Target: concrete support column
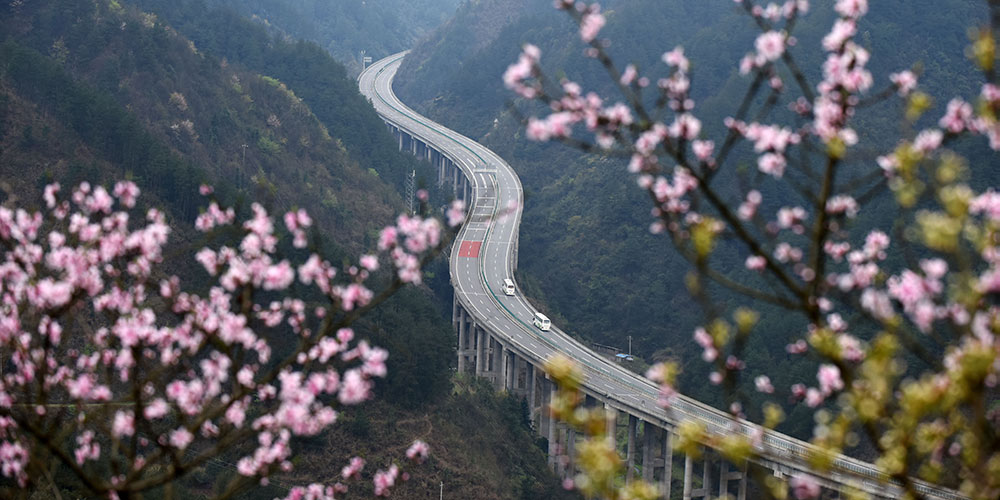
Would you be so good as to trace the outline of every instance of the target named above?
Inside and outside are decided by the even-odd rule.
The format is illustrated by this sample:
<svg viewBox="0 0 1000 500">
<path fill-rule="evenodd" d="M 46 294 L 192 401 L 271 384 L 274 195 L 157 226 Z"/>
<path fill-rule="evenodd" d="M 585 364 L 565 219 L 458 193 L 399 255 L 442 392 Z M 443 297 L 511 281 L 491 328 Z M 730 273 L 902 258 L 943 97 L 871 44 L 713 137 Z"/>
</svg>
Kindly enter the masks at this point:
<svg viewBox="0 0 1000 500">
<path fill-rule="evenodd" d="M 685 460 L 684 479 L 682 493 L 682 500 L 691 500 L 692 496 L 692 471 L 693 465 L 691 455 L 685 455 Z"/>
<path fill-rule="evenodd" d="M 745 471 L 735 470 L 731 470 L 728 462 L 722 459 L 720 466 L 719 497 L 723 498 L 728 494 L 729 482 L 733 480 L 739 480 L 736 498 L 739 500 L 745 500 L 746 496 L 746 484 L 747 476 Z"/>
<path fill-rule="evenodd" d="M 501 352 L 500 361 L 501 361 L 499 373 L 502 381 L 498 386 L 503 390 L 507 391 L 511 390 L 508 384 L 509 377 L 508 356 L 509 352 L 505 346 L 501 344 Z"/>
<path fill-rule="evenodd" d="M 458 327 L 459 333 L 458 356 L 458 369 L 460 373 L 464 373 L 465 343 L 466 339 L 467 317 L 466 311 L 461 307 Z"/>
<path fill-rule="evenodd" d="M 729 464 L 727 460 L 724 459 L 720 460 L 719 485 L 719 494 L 718 494 L 720 498 L 725 498 L 728 494 L 729 468 Z"/>
<path fill-rule="evenodd" d="M 476 337 L 476 376 L 482 376 L 485 365 L 485 350 L 484 345 L 487 340 L 486 336 L 486 332 L 482 329 L 474 326 L 474 331 L 477 331 L 478 335 Z"/>
<path fill-rule="evenodd" d="M 398 131 L 397 134 L 399 146 L 399 150 L 403 152 L 404 143 L 404 139 L 402 131 Z"/>
<path fill-rule="evenodd" d="M 626 484 L 630 483 L 634 474 L 635 456 L 635 446 L 638 418 L 633 415 L 629 415 L 628 420 L 627 448 L 626 453 Z"/>
<path fill-rule="evenodd" d="M 512 352 L 511 369 L 511 391 L 518 393 L 520 389 L 520 376 L 521 358 L 517 354 Z"/>
<path fill-rule="evenodd" d="M 666 429 L 664 433 L 665 435 L 662 451 L 664 466 L 663 474 L 661 478 L 661 489 L 664 493 L 666 499 L 670 499 L 672 475 L 672 469 L 673 447 L 672 436 L 673 434 L 670 429 Z"/>
<path fill-rule="evenodd" d="M 656 445 L 656 428 L 649 422 L 644 422 L 643 427 L 642 475 L 643 480 L 648 483 L 652 483 L 654 479 L 654 456 L 653 452 Z"/>
<path fill-rule="evenodd" d="M 511 351 L 510 354 L 511 359 L 510 361 L 509 386 L 509 391 L 516 391 L 518 387 L 518 357 L 515 352 Z"/>
<path fill-rule="evenodd" d="M 702 480 L 703 487 L 701 492 L 701 496 L 707 499 L 710 497 L 711 489 L 711 462 L 707 454 L 703 454 L 703 482 Z"/>
<path fill-rule="evenodd" d="M 745 468 L 741 473 L 741 477 L 740 477 L 737 496 L 737 500 L 746 500 L 747 486 L 747 472 Z M 840 493 L 838 490 L 838 500 L 840 497 Z"/>
<path fill-rule="evenodd" d="M 466 349 L 467 339 L 467 334 L 465 326 L 465 322 L 461 322 L 459 329 L 457 355 L 458 353 L 458 373 L 464 374 L 465 370 Z"/>
<path fill-rule="evenodd" d="M 606 428 L 606 433 L 609 447 L 617 453 L 617 444 L 616 440 L 617 428 L 617 410 L 613 408 L 606 402 L 604 405 L 605 410 Z M 613 484 L 614 477 L 609 479 Z M 613 485 L 610 482 L 609 487 Z"/>
<path fill-rule="evenodd" d="M 458 320 L 459 316 L 458 309 L 458 304 L 457 293 L 453 297 L 453 310 L 452 319 L 453 327 L 457 327 Z"/>
<path fill-rule="evenodd" d="M 556 394 L 556 384 L 547 378 L 546 379 L 548 397 L 548 403 L 544 411 L 546 412 L 549 424 L 548 427 L 548 463 L 551 469 L 555 465 L 556 455 L 556 423 L 549 413 L 548 406 L 553 400 Z"/>
<path fill-rule="evenodd" d="M 452 163 L 452 167 L 453 169 L 452 174 L 453 180 L 452 178 L 453 190 L 453 196 L 457 198 L 458 196 L 459 171 L 457 164 Z"/>
<path fill-rule="evenodd" d="M 502 382 L 500 380 L 500 360 L 498 359 L 500 356 L 500 341 L 490 336 L 489 344 L 490 348 L 490 353 L 488 357 L 490 360 L 490 366 L 489 370 L 490 376 L 490 381 L 492 381 L 494 386 L 498 390 L 503 388 Z"/>
<path fill-rule="evenodd" d="M 529 418 L 533 426 L 536 424 L 535 410 L 536 406 L 535 395 L 535 372 L 536 372 L 534 364 L 529 362 L 528 365 L 527 381 L 528 395 Z"/>
<path fill-rule="evenodd" d="M 607 438 L 612 449 L 617 449 L 616 439 L 617 419 L 617 410 L 613 408 L 607 403 L 605 403 L 606 430 Z"/>
</svg>

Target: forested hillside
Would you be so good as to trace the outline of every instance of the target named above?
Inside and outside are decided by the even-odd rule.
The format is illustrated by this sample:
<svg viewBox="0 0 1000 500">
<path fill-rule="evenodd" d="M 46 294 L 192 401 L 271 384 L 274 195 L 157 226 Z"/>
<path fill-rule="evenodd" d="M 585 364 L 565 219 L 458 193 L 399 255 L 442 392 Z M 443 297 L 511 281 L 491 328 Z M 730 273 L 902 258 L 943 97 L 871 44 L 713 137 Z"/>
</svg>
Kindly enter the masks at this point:
<svg viewBox="0 0 1000 500">
<path fill-rule="evenodd" d="M 708 368 L 691 338 L 694 327 L 704 320 L 701 309 L 688 298 L 683 278 L 690 266 L 675 253 L 666 238 L 649 235 L 649 200 L 627 177 L 624 162 L 582 155 L 563 146 L 530 142 L 524 138 L 521 117 L 534 111 L 503 86 L 501 74 L 516 59 L 524 42 L 541 48 L 541 63 L 554 83 L 563 75 L 613 99 L 616 95 L 600 64 L 583 56 L 577 28 L 568 17 L 545 4 L 523 8 L 519 0 L 486 0 L 467 4 L 450 23 L 417 46 L 400 69 L 396 86 L 402 99 L 435 119 L 482 141 L 507 159 L 520 174 L 526 192 L 520 243 L 519 278 L 529 296 L 539 299 L 568 331 L 584 339 L 625 348 L 631 335 L 634 350 L 646 357 L 674 357 L 684 365 L 681 390 L 718 403 L 705 380 Z M 601 3 L 607 23 L 601 33 L 620 68 L 629 62 L 654 79 L 667 71 L 659 56 L 680 44 L 691 61 L 692 91 L 706 134 L 720 131 L 724 117 L 733 114 L 748 83 L 736 67 L 759 32 L 753 21 L 729 0 L 704 2 L 621 0 Z M 966 0 L 941 2 L 875 1 L 857 29 L 873 56 L 869 65 L 879 89 L 889 85 L 888 74 L 918 64 L 923 89 L 934 96 L 975 95 L 978 81 L 964 54 L 968 26 L 983 13 L 981 2 Z M 776 386 L 809 377 L 809 366 L 788 362 L 784 344 L 804 331 L 804 320 L 766 308 L 757 341 L 747 349 L 751 365 L 776 367 Z M 812 10 L 798 23 L 796 46 L 790 49 L 815 82 L 822 55 L 819 42 L 836 16 L 827 4 L 814 2 Z M 870 162 L 897 138 L 899 109 L 888 104 L 856 124 L 861 142 L 849 162 Z M 743 267 L 722 245 L 716 266 Z M 482 43 L 468 44 L 468 33 L 491 33 Z M 939 117 L 947 100 L 936 103 L 928 116 Z M 517 12 L 520 16 L 498 18 L 497 12 Z M 874 221 L 861 219 L 854 224 L 861 229 Z M 806 421 L 797 430 L 804 431 L 812 424 Z"/>
<path fill-rule="evenodd" d="M 421 37 L 446 20 L 459 4 L 459 0 L 300 0 L 292 2 L 281 0 L 206 0 L 209 5 L 227 7 L 267 27 L 270 31 L 290 38 L 312 41 L 330 53 L 353 73 L 359 72 L 361 67 L 361 50 L 375 59 L 409 48 Z"/>
<path fill-rule="evenodd" d="M 396 151 L 394 141 L 340 64 L 316 44 L 277 39 L 256 22 L 202 4 L 144 1 L 139 3 L 99 0 L 57 0 L 46 2 L 15 2 L 0 4 L 0 184 L 5 202 L 37 208 L 42 187 L 55 180 L 68 187 L 83 181 L 106 184 L 120 178 L 134 180 L 143 192 L 142 203 L 164 210 L 172 229 L 167 266 L 195 285 L 206 278 L 189 259 L 207 241 L 190 227 L 207 202 L 198 193 L 199 183 L 215 185 L 217 196 L 244 215 L 255 200 L 274 213 L 306 207 L 316 222 L 312 236 L 328 259 L 336 263 L 374 247 L 378 230 L 404 209 L 398 190 L 406 173 L 415 168 L 422 179 L 434 176 L 426 165 Z M 541 463 L 545 458 L 524 421 L 518 399 L 495 396 L 483 386 L 453 386 L 454 334 L 429 288 L 408 288 L 354 326 L 360 335 L 389 350 L 388 378 L 375 389 L 382 402 L 345 418 L 343 426 L 305 443 L 301 459 L 313 482 L 331 479 L 350 455 L 363 451 L 373 463 L 386 463 L 417 436 L 440 449 L 442 460 L 432 459 L 398 495 L 402 498 L 422 498 L 443 479 L 453 494 L 485 498 L 560 497 L 558 483 Z M 193 472 L 184 485 L 189 498 L 206 495 L 226 484 L 238 455 L 233 452 Z M 251 497 L 270 498 L 287 493 L 285 485 L 297 477 L 279 478 L 269 487 L 247 494 Z M 86 496 L 68 477 L 55 470 L 65 497 Z M 460 412 L 504 423 L 483 428 L 476 422 L 449 417 Z M 431 427 L 400 425 L 401 433 L 385 432 L 399 421 L 434 423 Z M 427 281 L 447 280 L 447 269 L 439 263 L 439 278 L 429 272 Z M 14 488 L 12 481 L 3 480 L 0 488 Z"/>
</svg>

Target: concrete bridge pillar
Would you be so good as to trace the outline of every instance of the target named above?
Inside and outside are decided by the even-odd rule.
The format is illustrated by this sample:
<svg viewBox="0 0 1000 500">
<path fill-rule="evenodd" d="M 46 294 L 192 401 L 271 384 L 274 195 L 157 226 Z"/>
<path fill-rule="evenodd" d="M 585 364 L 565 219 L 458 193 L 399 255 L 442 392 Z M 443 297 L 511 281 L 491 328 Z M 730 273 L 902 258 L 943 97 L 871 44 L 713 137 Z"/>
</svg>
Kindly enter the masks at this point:
<svg viewBox="0 0 1000 500">
<path fill-rule="evenodd" d="M 691 456 L 686 454 L 685 458 L 684 479 L 682 493 L 682 500 L 692 500 L 692 471 L 693 465 Z"/>
<path fill-rule="evenodd" d="M 536 407 L 535 394 L 536 370 L 534 364 L 528 362 L 527 385 L 527 397 L 529 412 L 529 419 L 531 422 L 532 426 L 537 427 L 535 413 Z"/>
<path fill-rule="evenodd" d="M 556 394 L 557 387 L 555 383 L 546 377 L 545 381 L 547 397 L 547 403 L 544 409 L 548 423 L 547 435 L 548 445 L 548 463 L 550 468 L 555 467 L 557 442 L 556 441 L 556 423 L 549 412 L 549 408 Z"/>
<path fill-rule="evenodd" d="M 459 169 L 457 165 L 453 163 L 452 166 L 452 177 L 453 197 L 458 198 L 459 174 Z"/>
<path fill-rule="evenodd" d="M 616 436 L 617 426 L 617 410 L 613 408 L 607 403 L 605 403 L 606 432 L 608 441 L 612 448 L 617 450 Z"/>
<path fill-rule="evenodd" d="M 730 481 L 739 480 L 737 488 L 736 500 L 745 500 L 747 487 L 747 474 L 745 470 L 731 470 L 729 462 L 725 460 L 720 460 L 720 470 L 719 493 L 719 498 L 724 498 L 728 493 Z M 839 490 L 838 497 L 839 499 Z"/>
<path fill-rule="evenodd" d="M 485 368 L 485 349 L 484 344 L 486 343 L 487 339 L 486 333 L 484 329 L 476 327 L 474 331 L 477 331 L 476 340 L 476 365 L 475 363 L 476 376 L 482 376 Z"/>
<path fill-rule="evenodd" d="M 501 344 L 500 361 L 500 368 L 498 371 L 502 381 L 498 385 L 499 388 L 505 391 L 509 391 L 511 389 L 509 385 L 509 368 L 508 363 L 509 351 L 505 345 Z"/>
<path fill-rule="evenodd" d="M 711 461 L 708 455 L 704 453 L 703 458 L 703 486 L 700 490 L 693 492 L 694 495 L 703 497 L 707 499 L 710 498 L 711 490 Z"/>
<path fill-rule="evenodd" d="M 458 345 L 458 369 L 459 373 L 464 373 L 465 361 L 466 327 L 467 329 L 467 315 L 465 309 L 461 307 L 458 325 L 459 338 Z"/>
<path fill-rule="evenodd" d="M 397 129 L 398 131 L 397 133 L 399 145 L 399 150 L 403 152 L 404 144 L 404 135 L 401 130 Z"/>
<path fill-rule="evenodd" d="M 652 483 L 654 479 L 654 449 L 657 443 L 655 438 L 657 433 L 656 428 L 649 422 L 643 422 L 643 437 L 642 460 L 642 477 L 645 482 Z"/>
<path fill-rule="evenodd" d="M 626 464 L 626 484 L 630 484 L 633 476 L 634 476 L 635 462 L 635 454 L 636 436 L 638 423 L 638 419 L 635 415 L 628 414 L 627 435 Z"/>
<path fill-rule="evenodd" d="M 662 453 L 664 465 L 664 469 L 661 478 L 661 491 L 663 491 L 666 499 L 670 499 L 672 475 L 673 450 L 672 431 L 669 429 L 664 429 L 664 435 Z"/>
</svg>

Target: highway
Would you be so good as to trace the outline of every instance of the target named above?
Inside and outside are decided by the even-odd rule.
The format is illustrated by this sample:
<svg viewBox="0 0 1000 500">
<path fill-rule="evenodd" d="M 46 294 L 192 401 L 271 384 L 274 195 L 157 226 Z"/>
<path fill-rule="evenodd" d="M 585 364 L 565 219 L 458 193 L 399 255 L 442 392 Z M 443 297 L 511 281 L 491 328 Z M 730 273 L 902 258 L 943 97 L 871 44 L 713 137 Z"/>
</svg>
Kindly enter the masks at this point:
<svg viewBox="0 0 1000 500">
<path fill-rule="evenodd" d="M 500 291 L 504 278 L 514 280 L 519 227 L 523 203 L 523 188 L 513 168 L 489 149 L 416 113 L 400 101 L 392 91 L 392 80 L 406 52 L 402 52 L 373 63 L 358 77 L 359 87 L 384 120 L 444 155 L 460 168 L 472 187 L 469 215 L 455 242 L 450 260 L 451 279 L 459 302 L 474 318 L 520 357 L 539 367 L 551 356 L 561 353 L 575 360 L 584 369 L 584 391 L 613 408 L 664 428 L 672 428 L 682 421 L 693 419 L 704 424 L 709 432 L 719 434 L 735 432 L 750 435 L 761 430 L 753 423 L 733 419 L 727 414 L 687 396 L 678 395 L 667 411 L 657 405 L 658 387 L 650 381 L 595 353 L 554 325 L 547 333 L 531 325 L 535 310 L 518 289 L 512 297 Z M 901 498 L 902 494 L 897 486 L 878 481 L 884 477 L 874 465 L 838 454 L 831 471 L 811 472 L 806 458 L 814 446 L 774 431 L 765 431 L 756 462 L 785 474 L 807 471 L 828 485 L 850 485 L 881 497 Z M 958 500 L 966 497 L 920 483 L 919 488 L 930 498 Z"/>
</svg>

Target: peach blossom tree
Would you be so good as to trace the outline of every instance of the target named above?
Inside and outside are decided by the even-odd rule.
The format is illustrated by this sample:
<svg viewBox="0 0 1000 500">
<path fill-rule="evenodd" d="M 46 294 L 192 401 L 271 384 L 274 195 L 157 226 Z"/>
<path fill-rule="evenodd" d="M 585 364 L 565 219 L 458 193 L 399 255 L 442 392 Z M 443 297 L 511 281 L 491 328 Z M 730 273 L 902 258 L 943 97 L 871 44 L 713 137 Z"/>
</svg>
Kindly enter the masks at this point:
<svg viewBox="0 0 1000 500">
<path fill-rule="evenodd" d="M 292 467 L 295 437 L 316 435 L 335 424 L 340 411 L 371 398 L 374 381 L 386 375 L 387 351 L 357 338 L 351 324 L 406 284 L 421 283 L 421 266 L 450 242 L 451 232 L 435 218 L 403 215 L 381 231 L 377 250 L 340 270 L 315 252 L 297 264 L 279 256 L 282 240 L 305 254 L 311 218 L 304 210 L 289 211 L 278 223 L 257 203 L 246 221 L 237 224 L 235 212 L 212 201 L 195 222 L 196 230 L 209 233 L 225 225 L 236 245 L 207 246 L 193 254 L 200 285 L 192 289 L 163 271 L 164 247 L 172 230 L 158 209 L 136 213 L 137 185 L 121 181 L 111 189 L 82 183 L 65 196 L 57 183 L 44 190 L 44 210 L 32 212 L 16 207 L 0 207 L 0 237 L 5 253 L 0 268 L 0 368 L 0 473 L 21 487 L 59 493 L 51 472 L 54 461 L 95 497 L 129 498 L 157 488 L 172 496 L 174 481 L 225 452 L 241 452 L 222 497 L 227 497 Z M 364 459 L 355 456 L 342 470 L 342 482 L 293 487 L 288 498 L 332 498 L 363 473 Z M 407 474 L 396 464 L 373 475 L 375 495 L 385 495 Z M 370 278 L 382 267 L 388 268 L 388 282 L 378 290 L 369 289 Z M 427 444 L 417 441 L 406 456 L 417 463 L 427 457 Z M 448 214 L 452 228 L 463 220 L 461 203 L 455 203 Z M 202 195 L 212 197 L 212 189 L 203 185 Z"/>
<path fill-rule="evenodd" d="M 627 170 L 652 200 L 651 232 L 663 234 L 694 269 L 687 279 L 688 290 L 706 307 L 706 322 L 691 334 L 712 369 L 709 379 L 727 393 L 732 417 L 744 417 L 751 399 L 736 389 L 746 378 L 764 399 L 787 395 L 812 408 L 825 408 L 811 438 L 818 451 L 809 459 L 815 470 L 830 471 L 832 454 L 850 448 L 863 436 L 877 451 L 875 466 L 911 498 L 922 498 L 913 477 L 954 488 L 973 499 L 992 499 L 1000 495 L 1000 440 L 996 386 L 1000 369 L 1000 194 L 991 187 L 968 184 L 970 169 L 989 169 L 992 165 L 970 165 L 950 147 L 960 139 L 979 144 L 986 152 L 1000 150 L 1000 95 L 995 68 L 1000 5 L 988 1 L 990 17 L 975 34 L 968 53 L 983 75 L 979 95 L 951 98 L 943 115 L 927 119 L 930 97 L 919 90 L 917 73 L 902 67 L 885 82 L 876 82 L 867 66 L 872 54 L 856 40 L 859 20 L 868 13 L 868 0 L 836 0 L 836 20 L 819 47 L 795 47 L 795 23 L 811 9 L 809 0 L 764 1 L 734 0 L 760 32 L 737 66 L 749 83 L 740 105 L 724 122 L 724 133 L 714 138 L 704 132 L 691 91 L 690 63 L 681 46 L 662 53 L 665 74 L 644 74 L 634 65 L 619 66 L 609 55 L 600 33 L 607 21 L 596 3 L 555 0 L 577 24 L 586 55 L 601 62 L 620 100 L 607 99 L 567 79 L 553 83 L 543 70 L 541 50 L 529 44 L 503 75 L 504 84 L 522 99 L 543 102 L 549 113 L 526 119 L 526 136 L 533 141 L 560 141 L 591 153 L 627 158 Z M 622 490 L 607 478 L 622 473 L 621 463 L 602 438 L 601 414 L 579 408 L 580 373 L 568 359 L 557 359 L 548 368 L 563 387 L 551 411 L 591 437 L 578 451 L 582 472 L 571 485 L 604 498 L 654 498 L 656 489 L 638 480 Z M 809 327 L 785 348 L 789 353 L 821 359 L 813 378 L 783 389 L 773 386 L 766 367 L 749 365 L 743 350 L 760 317 L 754 306 L 764 303 L 802 315 Z M 849 167 L 850 154 L 862 141 L 853 124 L 872 102 L 902 99 L 906 124 L 924 127 L 859 168 Z M 681 427 L 679 448 L 689 454 L 708 444 L 740 467 L 761 450 L 761 436 L 714 435 L 694 422 Z M 896 200 L 895 224 L 912 228 L 904 234 L 889 227 L 859 228 L 855 221 L 881 192 Z M 821 491 L 813 476 L 801 475 L 786 483 L 762 479 L 763 491 L 775 498 L 816 498 Z M 668 363 L 654 366 L 647 375 L 661 385 L 661 406 L 671 405 L 678 366 Z M 792 52 L 822 50 L 821 80 L 811 83 Z M 723 240 L 741 254 L 742 270 L 721 269 L 712 256 Z M 735 192 L 717 180 L 737 175 L 737 161 L 749 160 L 757 174 Z M 746 300 L 738 307 L 722 307 L 708 286 L 724 288 Z M 773 399 L 758 410 L 771 429 L 785 417 Z M 886 257 L 905 248 L 917 257 L 900 262 Z M 927 368 L 906 370 L 908 356 L 918 358 Z"/>
</svg>

